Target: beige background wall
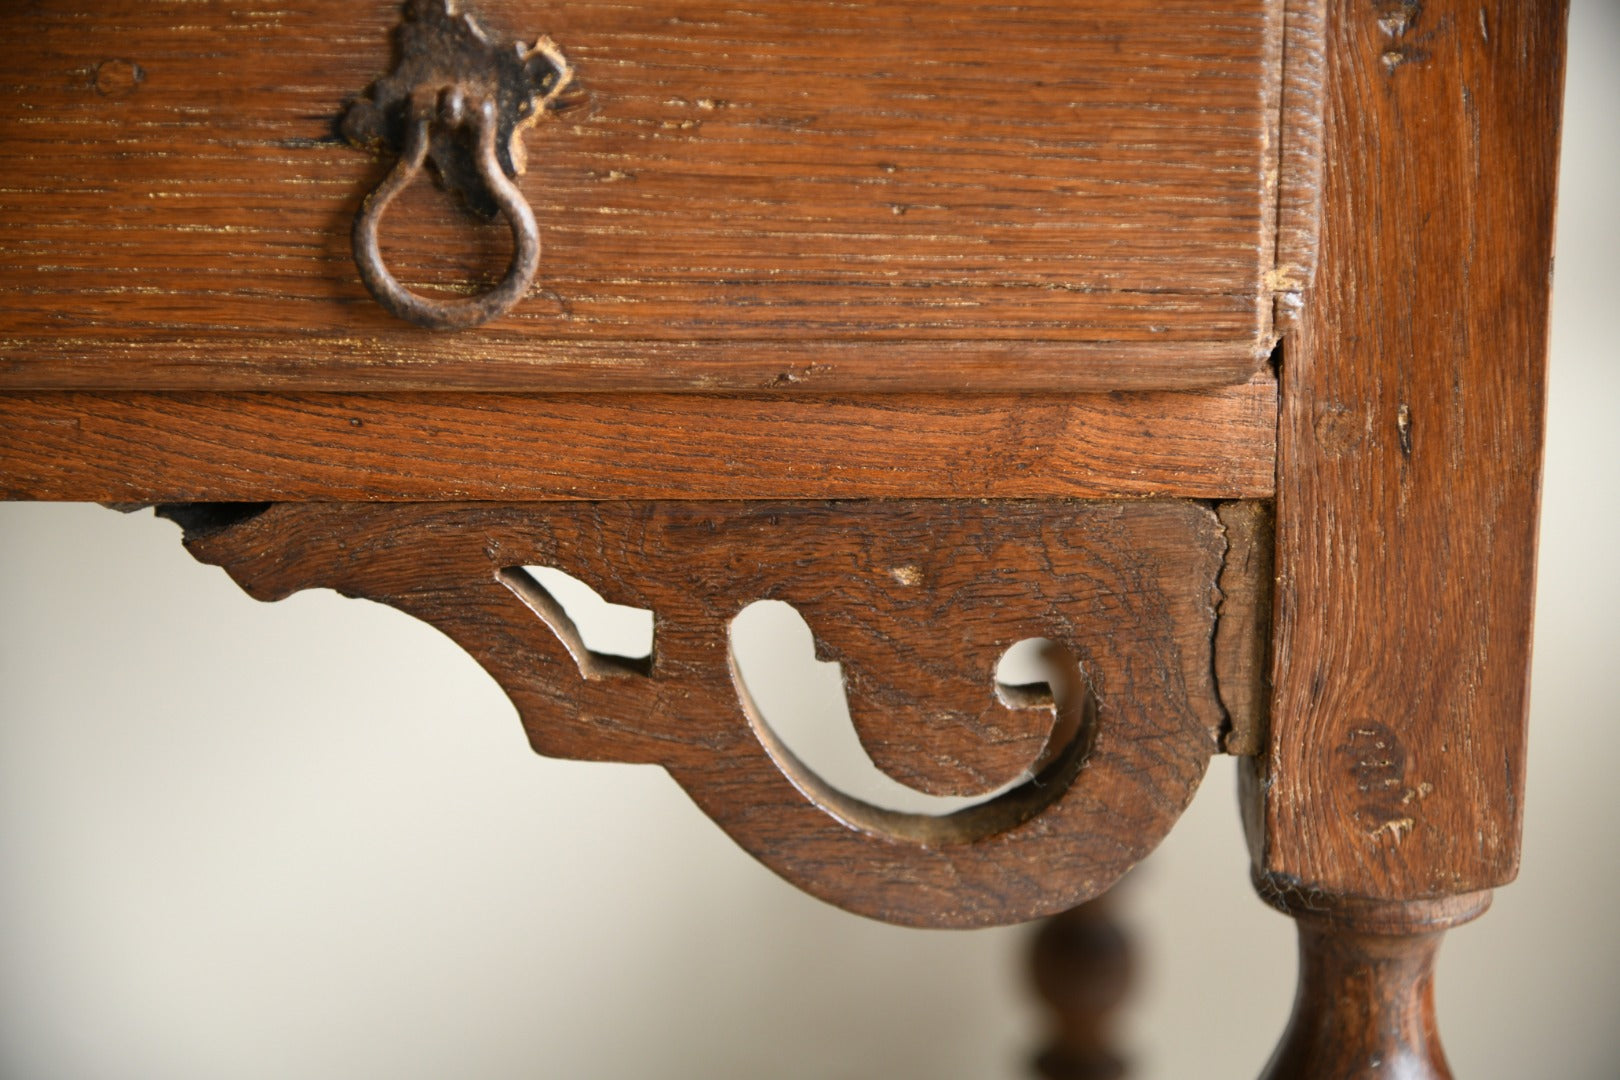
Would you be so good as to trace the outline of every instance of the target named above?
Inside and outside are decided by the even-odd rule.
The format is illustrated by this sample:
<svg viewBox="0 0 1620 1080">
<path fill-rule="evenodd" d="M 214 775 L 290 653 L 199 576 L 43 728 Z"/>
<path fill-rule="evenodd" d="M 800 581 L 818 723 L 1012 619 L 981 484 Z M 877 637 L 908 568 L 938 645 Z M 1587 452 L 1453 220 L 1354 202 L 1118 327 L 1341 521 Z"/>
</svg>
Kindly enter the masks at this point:
<svg viewBox="0 0 1620 1080">
<path fill-rule="evenodd" d="M 439 1078 L 1014 1078 L 1037 1035 L 1021 972 L 1026 930 L 956 933 L 898 930 L 844 915 L 796 893 L 734 849 L 656 769 L 550 762 L 529 755 L 509 705 L 467 657 L 405 616 L 322 592 L 259 606 L 183 554 L 173 525 L 80 505 L 0 507 L 0 1078 L 7 1080 L 435 1080 Z M 1620 940 L 1610 900 L 1620 883 L 1620 709 L 1612 683 L 1619 662 L 1620 374 L 1612 322 L 1619 304 L 1620 4 L 1575 0 L 1562 204 L 1524 872 L 1485 919 L 1452 935 L 1442 959 L 1442 1027 L 1462 1078 L 1620 1077 Z M 1228 762 L 1217 762 L 1189 816 L 1128 885 L 1144 978 L 1125 1035 L 1144 1079 L 1253 1077 L 1282 1028 L 1294 977 L 1291 927 L 1249 896 Z"/>
</svg>

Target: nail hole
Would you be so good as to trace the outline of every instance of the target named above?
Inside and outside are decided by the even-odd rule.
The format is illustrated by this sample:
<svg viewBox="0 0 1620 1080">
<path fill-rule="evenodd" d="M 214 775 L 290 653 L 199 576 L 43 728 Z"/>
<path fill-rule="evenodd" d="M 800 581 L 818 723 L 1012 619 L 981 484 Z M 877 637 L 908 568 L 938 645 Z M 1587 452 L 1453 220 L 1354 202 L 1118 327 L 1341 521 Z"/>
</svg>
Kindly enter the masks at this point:
<svg viewBox="0 0 1620 1080">
<path fill-rule="evenodd" d="M 503 569 L 498 578 L 549 626 L 573 656 L 584 678 L 591 679 L 627 674 L 649 675 L 653 665 L 655 618 L 652 610 L 608 601 L 590 585 L 556 567 L 526 566 Z"/>
<path fill-rule="evenodd" d="M 734 681 L 756 733 L 781 769 L 824 808 L 859 828 L 924 843 L 964 842 L 1001 831 L 1033 815 L 1060 795 L 1081 766 L 1094 729 L 1095 704 L 1069 651 L 1045 639 L 1026 639 L 1004 653 L 986 689 L 1010 708 L 1052 707 L 1055 702 L 1057 720 L 1047 749 L 1031 773 L 987 794 L 970 797 L 936 796 L 907 787 L 880 771 L 861 745 L 849 716 L 840 664 L 816 659 L 813 632 L 797 609 L 782 601 L 764 600 L 749 605 L 731 621 L 729 644 Z"/>
</svg>

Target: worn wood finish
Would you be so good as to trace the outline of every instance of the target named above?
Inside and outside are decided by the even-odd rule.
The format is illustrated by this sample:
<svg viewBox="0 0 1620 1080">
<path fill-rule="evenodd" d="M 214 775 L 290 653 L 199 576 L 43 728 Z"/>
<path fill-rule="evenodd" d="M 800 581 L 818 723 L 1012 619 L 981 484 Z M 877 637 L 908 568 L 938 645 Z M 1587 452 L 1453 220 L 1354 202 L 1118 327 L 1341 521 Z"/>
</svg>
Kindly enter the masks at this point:
<svg viewBox="0 0 1620 1080">
<path fill-rule="evenodd" d="M 1096 899 L 1045 920 L 1033 940 L 1031 964 L 1036 990 L 1051 1012 L 1050 1039 L 1033 1061 L 1033 1074 L 1047 1080 L 1120 1080 L 1128 1074 L 1127 1063 L 1116 1048 L 1112 1030 L 1114 1017 L 1130 992 L 1134 978 L 1134 960 L 1129 940 L 1113 913 L 1117 889 Z"/>
<path fill-rule="evenodd" d="M 1274 300 L 1273 327 L 1279 333 L 1292 328 L 1302 305 L 1304 292 L 1315 278 L 1323 164 L 1322 125 L 1325 61 L 1326 0 L 1290 0 L 1286 3 L 1282 69 L 1284 77 L 1279 100 L 1282 136 L 1278 161 L 1278 210 L 1274 277 L 1271 282 Z"/>
<path fill-rule="evenodd" d="M 1260 1080 L 1452 1080 L 1440 1040 L 1434 1005 L 1434 960 L 1445 929 L 1476 918 L 1489 906 L 1489 891 L 1428 901 L 1386 902 L 1304 893 L 1284 883 L 1262 879 L 1258 884 L 1263 897 L 1298 921 L 1300 980 L 1290 1024 Z"/>
<path fill-rule="evenodd" d="M 806 890 L 859 913 L 913 925 L 970 926 L 1020 921 L 1070 907 L 1101 892 L 1158 842 L 1190 799 L 1214 749 L 1222 718 L 1210 675 L 1216 577 L 1225 545 L 1214 513 L 1196 502 L 942 502 L 815 503 L 297 504 L 178 508 L 193 555 L 225 567 L 252 596 L 271 600 L 313 586 L 380 601 L 432 623 L 478 659 L 514 700 L 535 750 L 553 756 L 662 764 L 715 822 L 761 861 Z M 841 794 L 804 766 L 752 706 L 732 667 L 728 626 L 741 609 L 762 598 L 791 602 L 814 630 L 819 656 L 841 662 L 854 729 L 874 761 L 894 778 L 928 792 L 985 796 L 990 800 L 945 816 L 896 813 Z M 606 599 L 656 613 L 652 660 L 643 666 L 590 653 L 554 599 L 521 567 L 555 566 L 589 584 Z M 1072 659 L 1050 688 L 996 687 L 996 662 L 1010 645 L 1033 636 L 1057 643 Z"/>
<path fill-rule="evenodd" d="M 1268 377 L 1240 386 L 1197 391 L 1040 398 L 1013 395 L 742 398 L 701 395 L 517 395 L 0 394 L 0 497 L 107 501 L 215 501 L 649 498 L 1179 496 L 1225 499 L 1267 497 L 1272 492 L 1276 386 Z"/>
<path fill-rule="evenodd" d="M 1321 262 L 1296 333 L 1284 345 L 1279 455 L 1275 685 L 1269 751 L 1247 792 L 1258 865 L 1263 872 L 1332 893 L 1402 899 L 1475 891 L 1510 881 L 1518 863 L 1553 206 L 1562 74 L 1564 6 L 1559 0 L 1364 4 L 1335 0 L 1330 22 Z"/>
<path fill-rule="evenodd" d="M 306 0 L 256 9 L 134 0 L 34 0 L 0 9 L 2 219 L 0 387 L 150 389 L 882 389 L 1163 387 L 1243 382 L 1270 353 L 1273 286 L 1294 287 L 1303 216 L 1294 189 L 1311 141 L 1310 73 L 1282 81 L 1286 63 L 1310 61 L 1308 0 L 870 0 L 833 7 L 783 0 L 484 1 L 475 6 L 504 33 L 554 36 L 579 72 L 573 107 L 531 133 L 524 190 L 537 211 L 544 247 L 539 287 L 512 315 L 486 329 L 439 336 L 397 323 L 364 294 L 349 254 L 349 220 L 387 166 L 344 144 L 334 131 L 341 108 L 387 69 L 397 0 Z M 392 213 L 383 253 L 407 285 L 480 289 L 506 267 L 502 226 L 478 227 L 421 184 Z"/>
</svg>

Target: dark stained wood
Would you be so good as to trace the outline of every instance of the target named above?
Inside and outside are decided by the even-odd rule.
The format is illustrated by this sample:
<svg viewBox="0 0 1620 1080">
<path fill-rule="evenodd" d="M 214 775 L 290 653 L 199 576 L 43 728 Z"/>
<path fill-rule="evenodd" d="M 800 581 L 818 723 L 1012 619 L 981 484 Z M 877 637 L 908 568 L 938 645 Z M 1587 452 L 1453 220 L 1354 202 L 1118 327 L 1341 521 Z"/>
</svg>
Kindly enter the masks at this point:
<svg viewBox="0 0 1620 1080">
<path fill-rule="evenodd" d="M 1134 977 L 1134 961 L 1128 937 L 1112 913 L 1118 890 L 1113 890 L 1096 899 L 1043 921 L 1033 943 L 1031 962 L 1036 991 L 1049 1008 L 1052 1019 L 1050 1040 L 1034 1060 L 1033 1073 L 1045 1080 L 1120 1080 L 1128 1074 L 1126 1060 L 1117 1052 L 1112 1032 L 1114 1017 L 1130 992 Z"/>
<path fill-rule="evenodd" d="M 1271 641 L 1274 524 L 1272 506 L 1265 501 L 1222 502 L 1216 509 L 1227 539 L 1227 552 L 1219 582 L 1221 596 L 1215 644 L 1215 673 L 1220 696 L 1229 720 L 1221 748 L 1228 754 L 1250 756 L 1265 752 L 1270 691 L 1267 664 Z"/>
<path fill-rule="evenodd" d="M 1312 145 L 1309 71 L 1283 79 L 1285 66 L 1312 62 L 1310 0 L 868 0 L 831 7 L 788 0 L 481 1 L 476 7 L 502 35 L 552 35 L 579 72 L 572 108 L 531 131 L 524 189 L 538 215 L 544 247 L 538 287 L 511 315 L 483 329 L 438 335 L 398 323 L 364 293 L 349 254 L 349 220 L 388 165 L 344 144 L 334 129 L 342 108 L 388 68 L 397 0 L 311 0 L 252 8 L 123 0 L 35 0 L 0 8 L 0 220 L 0 387 L 37 389 L 782 389 L 1109 389 L 1242 383 L 1270 353 L 1273 289 L 1294 287 L 1310 219 L 1294 193 Z M 411 287 L 483 288 L 506 267 L 504 227 L 475 225 L 442 196 L 418 184 L 385 221 L 384 256 Z"/>
<path fill-rule="evenodd" d="M 1332 893 L 1402 900 L 1476 891 L 1512 880 L 1518 865 L 1528 669 L 1543 420 L 1546 329 L 1565 10 L 1558 0 L 1370 4 L 1337 0 L 1330 11 L 1321 258 L 1297 331 L 1284 343 L 1279 459 L 1275 684 L 1269 753 L 1248 788 L 1249 818 L 1260 871 Z"/>
<path fill-rule="evenodd" d="M 702 395 L 517 395 L 0 394 L 0 495 L 9 498 L 128 501 L 536 499 L 625 498 L 1180 496 L 1251 499 L 1272 494 L 1276 383 L 1263 377 L 1242 386 L 1188 392 L 1046 397 L 1003 395 L 731 398 Z"/>
<path fill-rule="evenodd" d="M 839 503 L 293 504 L 178 508 L 194 556 L 224 566 L 252 596 L 271 600 L 313 586 L 380 601 L 430 622 L 474 656 L 513 698 L 535 750 L 551 756 L 661 764 L 742 847 L 801 888 L 861 914 L 916 925 L 971 926 L 1020 921 L 1068 908 L 1102 892 L 1159 841 L 1190 799 L 1214 749 L 1222 718 L 1211 677 L 1215 584 L 1224 545 L 1216 516 L 1203 504 L 1164 500 L 1145 502 L 868 501 Z M 727 628 L 744 606 L 764 598 L 792 603 L 814 631 L 819 657 L 840 662 L 856 733 L 875 762 L 893 777 L 926 792 L 995 796 L 946 817 L 893 812 L 837 791 L 803 765 L 750 704 L 732 669 Z M 587 583 L 606 600 L 654 611 L 653 659 L 642 668 L 589 653 L 559 605 L 521 567 L 553 566 Z M 1008 646 L 1041 637 L 1067 650 L 1072 663 L 1048 690 L 994 686 L 996 664 Z"/>
<path fill-rule="evenodd" d="M 1301 978 L 1289 1026 L 1260 1080 L 1452 1080 L 1438 1033 L 1434 1002 L 1434 960 L 1445 929 L 1481 915 L 1491 901 L 1489 891 L 1427 901 L 1387 902 L 1309 895 L 1261 881 L 1261 894 L 1298 921 Z"/>
<path fill-rule="evenodd" d="M 1333 933 L 1303 922 L 1299 928 L 1300 986 L 1289 1028 L 1261 1076 L 1262 1080 L 1446 1080 L 1453 1078 L 1440 1044 L 1434 1010 L 1433 980 L 1434 960 L 1442 936 L 1439 932 L 1397 936 Z"/>
</svg>

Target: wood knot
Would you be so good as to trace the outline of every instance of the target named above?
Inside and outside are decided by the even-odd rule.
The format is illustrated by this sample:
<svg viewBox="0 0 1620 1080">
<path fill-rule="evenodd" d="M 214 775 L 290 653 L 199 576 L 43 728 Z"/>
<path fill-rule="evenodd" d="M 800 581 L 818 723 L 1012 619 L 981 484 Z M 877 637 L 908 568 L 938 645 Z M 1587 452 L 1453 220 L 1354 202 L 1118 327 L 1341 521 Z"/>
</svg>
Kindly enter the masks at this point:
<svg viewBox="0 0 1620 1080">
<path fill-rule="evenodd" d="M 1364 439 L 1364 425 L 1360 419 L 1347 405 L 1337 402 L 1330 402 L 1319 406 L 1314 424 L 1317 441 L 1322 452 L 1330 457 L 1341 457 L 1355 450 Z"/>
</svg>

